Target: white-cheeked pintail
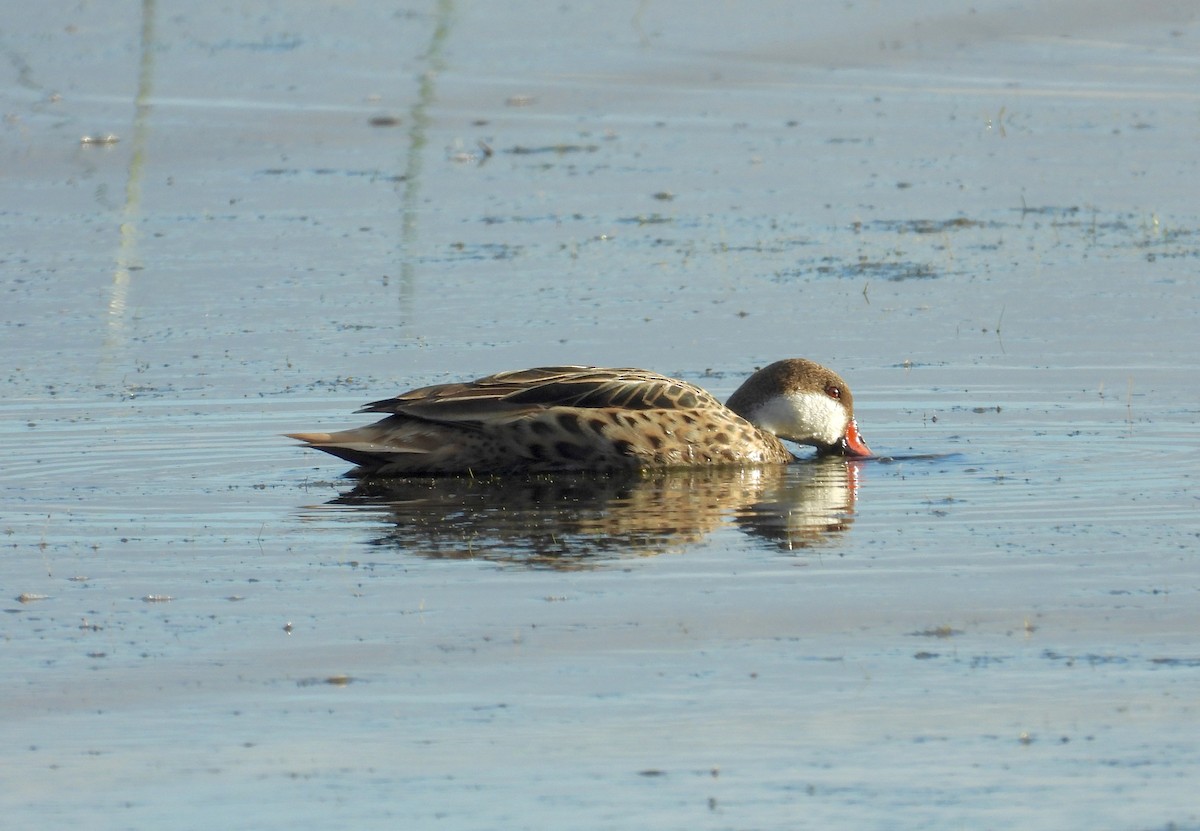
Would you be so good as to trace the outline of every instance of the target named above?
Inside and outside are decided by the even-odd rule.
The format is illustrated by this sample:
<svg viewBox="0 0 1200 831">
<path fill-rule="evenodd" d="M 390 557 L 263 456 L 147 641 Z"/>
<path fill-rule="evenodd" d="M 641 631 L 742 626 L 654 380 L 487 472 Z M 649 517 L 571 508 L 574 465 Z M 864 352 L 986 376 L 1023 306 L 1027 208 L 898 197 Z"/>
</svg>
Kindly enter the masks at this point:
<svg viewBox="0 0 1200 831">
<path fill-rule="evenodd" d="M 783 464 L 796 460 L 781 440 L 814 446 L 821 455 L 869 456 L 871 452 L 857 430 L 850 389 L 835 372 L 806 359 L 785 359 L 754 372 L 724 405 L 697 385 L 640 369 L 556 366 L 504 372 L 467 382 L 427 386 L 367 405 L 358 411 L 388 414 L 375 424 L 333 433 L 294 433 L 290 437 L 358 465 L 357 475 L 381 476 L 653 469 L 690 466 Z"/>
</svg>

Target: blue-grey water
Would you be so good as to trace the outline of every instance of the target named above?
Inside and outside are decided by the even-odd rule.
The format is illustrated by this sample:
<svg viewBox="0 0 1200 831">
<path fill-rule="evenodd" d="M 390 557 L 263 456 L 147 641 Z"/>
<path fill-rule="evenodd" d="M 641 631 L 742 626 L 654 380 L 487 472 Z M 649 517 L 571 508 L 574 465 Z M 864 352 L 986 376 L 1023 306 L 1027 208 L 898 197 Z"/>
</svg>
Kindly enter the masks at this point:
<svg viewBox="0 0 1200 831">
<path fill-rule="evenodd" d="M 9 9 L 0 38 L 0 354 L 0 439 L 0 692 L 0 810 L 12 827 L 141 828 L 1011 828 L 1200 829 L 1194 785 L 1200 775 L 1200 429 L 1198 425 L 1200 13 L 1176 3 L 811 4 L 462 4 L 247 3 L 231 7 L 147 1 L 137 4 L 36 3 Z M 880 459 L 636 480 L 416 481 L 357 491 L 338 460 L 296 448 L 279 433 L 358 425 L 357 406 L 413 386 L 566 361 L 648 367 L 730 394 L 753 367 L 795 354 L 833 366 L 853 385 L 862 431 Z"/>
</svg>

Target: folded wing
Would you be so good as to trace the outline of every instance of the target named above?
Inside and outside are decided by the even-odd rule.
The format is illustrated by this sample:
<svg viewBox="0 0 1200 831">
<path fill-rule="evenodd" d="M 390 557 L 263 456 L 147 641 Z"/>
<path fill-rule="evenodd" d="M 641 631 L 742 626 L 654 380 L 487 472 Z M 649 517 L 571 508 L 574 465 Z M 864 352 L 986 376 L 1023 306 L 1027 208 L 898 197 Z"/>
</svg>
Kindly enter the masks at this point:
<svg viewBox="0 0 1200 831">
<path fill-rule="evenodd" d="M 592 408 L 616 408 L 624 410 L 683 409 L 720 406 L 716 399 L 700 388 L 654 373 L 636 369 L 577 366 L 554 366 L 500 373 L 470 382 L 429 386 L 366 405 L 359 412 L 387 413 L 432 421 L 448 422 L 508 420 L 553 407 Z"/>
</svg>

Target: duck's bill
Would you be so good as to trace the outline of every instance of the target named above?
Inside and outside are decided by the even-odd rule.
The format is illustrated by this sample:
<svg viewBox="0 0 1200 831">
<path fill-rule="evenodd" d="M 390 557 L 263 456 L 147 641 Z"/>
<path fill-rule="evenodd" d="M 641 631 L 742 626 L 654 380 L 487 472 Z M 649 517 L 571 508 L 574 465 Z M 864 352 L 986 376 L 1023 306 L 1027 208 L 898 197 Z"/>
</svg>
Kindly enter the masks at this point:
<svg viewBox="0 0 1200 831">
<path fill-rule="evenodd" d="M 845 436 L 839 442 L 835 452 L 841 455 L 853 457 L 868 457 L 874 455 L 866 444 L 858 430 L 856 421 L 851 419 L 848 425 Z"/>
</svg>

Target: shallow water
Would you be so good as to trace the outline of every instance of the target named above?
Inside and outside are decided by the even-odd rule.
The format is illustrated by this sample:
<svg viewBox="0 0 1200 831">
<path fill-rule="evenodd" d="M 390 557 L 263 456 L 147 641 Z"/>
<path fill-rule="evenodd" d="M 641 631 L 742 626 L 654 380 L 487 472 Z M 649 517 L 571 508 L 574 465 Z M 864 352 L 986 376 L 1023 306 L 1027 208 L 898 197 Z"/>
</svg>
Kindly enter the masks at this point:
<svg viewBox="0 0 1200 831">
<path fill-rule="evenodd" d="M 304 3 L 223 10 L 149 2 L 125 10 L 28 3 L 6 20 L 0 269 L 4 465 L 0 475 L 0 660 L 8 757 L 0 769 L 0 807 L 14 826 L 197 827 L 264 828 L 341 824 L 353 827 L 541 828 L 563 822 L 590 828 L 1200 828 L 1192 784 L 1200 774 L 1200 612 L 1196 275 L 1200 252 L 1195 134 L 1200 21 L 1174 4 L 978 4 L 962 14 L 937 7 L 745 5 L 705 10 L 666 2 L 619 7 L 433 4 L 404 10 Z M 807 460 L 782 470 L 669 474 L 642 479 L 416 480 L 357 488 L 339 461 L 296 448 L 280 433 L 360 424 L 355 407 L 405 388 L 525 366 L 569 362 L 647 366 L 729 395 L 752 367 L 795 354 L 831 364 L 850 381 L 874 460 Z"/>
</svg>

